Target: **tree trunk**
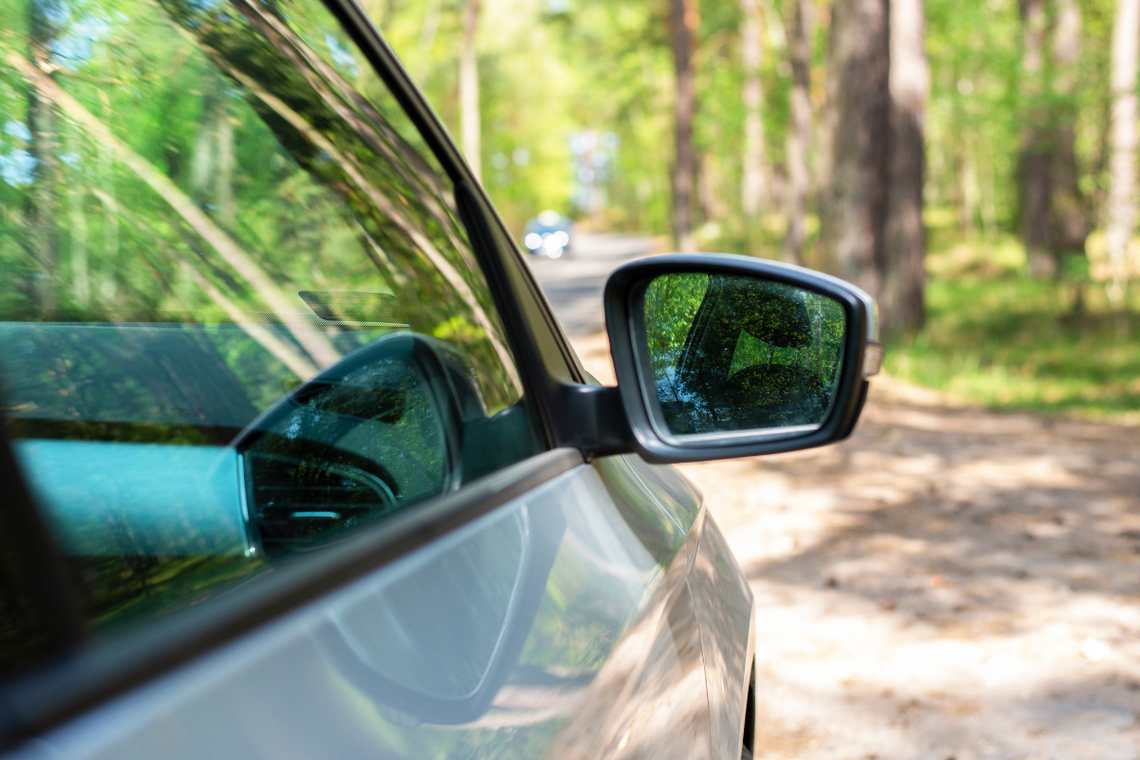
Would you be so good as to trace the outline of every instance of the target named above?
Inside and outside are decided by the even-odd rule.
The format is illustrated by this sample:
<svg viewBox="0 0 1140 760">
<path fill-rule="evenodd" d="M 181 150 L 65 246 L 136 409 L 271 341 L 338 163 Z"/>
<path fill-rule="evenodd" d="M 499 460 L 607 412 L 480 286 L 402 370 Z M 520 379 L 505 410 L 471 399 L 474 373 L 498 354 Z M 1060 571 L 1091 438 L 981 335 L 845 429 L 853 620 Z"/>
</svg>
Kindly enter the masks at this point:
<svg viewBox="0 0 1140 760">
<path fill-rule="evenodd" d="M 118 292 L 120 237 L 119 205 L 117 201 L 115 188 L 114 151 L 101 142 L 98 147 L 100 171 L 105 180 L 104 186 L 108 201 L 102 203 L 104 213 L 103 236 L 103 254 L 98 276 L 99 296 L 104 300 L 113 300 Z"/>
<path fill-rule="evenodd" d="M 328 340 L 323 333 L 290 324 L 295 305 L 266 272 L 264 268 L 206 214 L 165 174 L 114 134 L 111 130 L 74 98 L 63 91 L 39 69 L 11 55 L 7 61 L 50 101 L 54 103 L 94 141 L 103 145 L 159 196 L 249 284 L 286 325 L 297 341 L 323 368 L 340 360 L 341 354 Z M 101 193 L 98 197 L 105 204 L 119 204 L 108 195 Z M 248 80 L 242 83 L 248 87 L 256 84 Z M 320 145 L 327 149 L 332 145 Z"/>
<path fill-rule="evenodd" d="M 957 207 L 959 228 L 969 242 L 973 240 L 979 208 L 979 191 L 977 174 L 970 136 L 963 131 L 955 136 L 958 138 L 951 141 L 954 158 L 952 163 L 955 179 L 955 190 L 954 195 Z"/>
<path fill-rule="evenodd" d="M 697 182 L 698 192 L 703 218 L 707 221 L 713 221 L 727 218 L 731 213 L 717 190 L 722 186 L 723 173 L 717 156 L 698 156 L 699 162 L 697 174 Z"/>
<path fill-rule="evenodd" d="M 28 89 L 27 119 L 30 136 L 29 153 L 36 161 L 33 173 L 33 191 L 27 195 L 26 220 L 33 253 L 42 271 L 34 289 L 35 298 L 42 315 L 51 315 L 55 310 L 57 301 L 56 288 L 56 276 L 59 242 L 59 209 L 60 168 L 57 118 L 55 104 L 32 82 Z M 31 65 L 40 71 L 45 71 L 50 57 L 50 47 L 57 33 L 49 9 L 42 8 L 42 0 L 33 0 L 29 4 L 29 57 Z M 52 79 L 50 72 L 44 76 Z"/>
<path fill-rule="evenodd" d="M 1021 0 L 1024 48 L 1022 93 L 1029 99 L 1021 150 L 1021 222 L 1023 238 L 1027 249 L 1031 271 L 1038 275 L 1050 274 L 1055 265 L 1051 255 L 1052 242 L 1050 212 L 1051 184 L 1050 170 L 1052 159 L 1047 114 L 1041 103 L 1043 96 L 1041 82 L 1043 63 L 1043 48 L 1047 22 L 1043 0 Z"/>
<path fill-rule="evenodd" d="M 821 222 L 828 213 L 830 197 L 828 190 L 831 186 L 834 137 L 838 115 L 838 94 L 837 90 L 839 79 L 830 68 L 830 61 L 832 57 L 834 4 L 836 0 L 832 0 L 825 6 L 826 14 L 825 30 L 828 42 L 827 54 L 828 62 L 824 79 L 825 97 L 819 120 L 813 133 L 817 147 L 814 171 L 814 184 L 817 189 L 816 199 L 820 207 Z"/>
<path fill-rule="evenodd" d="M 741 203 L 744 216 L 749 219 L 755 218 L 767 203 L 768 190 L 764 175 L 765 152 L 762 114 L 763 104 L 763 92 L 760 74 L 763 52 L 760 0 L 741 0 L 741 8 L 745 18 L 741 26 L 741 54 L 745 77 L 743 92 L 743 101 L 745 109 L 743 170 Z"/>
<path fill-rule="evenodd" d="M 803 258 L 803 249 L 806 239 L 805 221 L 810 181 L 808 158 L 812 126 L 812 117 L 810 97 L 810 68 L 812 25 L 814 14 L 813 0 L 793 0 L 794 6 L 790 47 L 793 82 L 790 96 L 791 122 L 787 140 L 787 156 L 789 183 L 787 198 L 787 214 L 788 224 L 783 257 L 787 263 L 800 264 Z"/>
<path fill-rule="evenodd" d="M 68 201 L 68 231 L 71 259 L 72 281 L 72 289 L 78 303 L 84 306 L 89 305 L 91 292 L 90 285 L 87 218 L 84 209 L 86 193 L 82 187 L 82 180 L 78 172 L 72 172 L 66 181 Z M 68 130 L 67 151 L 79 156 L 81 148 L 76 129 Z"/>
<path fill-rule="evenodd" d="M 1078 185 L 1079 174 L 1076 160 L 1075 139 L 1077 69 L 1079 56 L 1082 24 L 1081 12 L 1077 0 L 1057 0 L 1057 14 L 1053 35 L 1052 55 L 1055 75 L 1054 90 L 1059 102 L 1055 125 L 1052 131 L 1051 201 L 1051 234 L 1054 256 L 1058 258 L 1063 253 L 1083 253 L 1088 230 L 1084 199 Z"/>
<path fill-rule="evenodd" d="M 696 0 L 670 0 L 671 35 L 676 78 L 675 123 L 675 159 L 672 175 L 673 213 L 673 231 L 677 247 L 683 251 L 695 251 L 696 247 L 692 226 L 692 200 L 697 164 L 693 140 L 693 123 L 697 105 L 695 85 L 694 57 L 699 27 L 699 12 Z"/>
<path fill-rule="evenodd" d="M 204 103 L 202 119 L 191 163 L 191 184 L 193 200 L 197 203 L 209 201 L 214 210 L 214 216 L 224 227 L 233 227 L 236 220 L 236 209 L 233 191 L 233 176 L 235 168 L 233 125 L 226 111 L 226 105 L 223 99 L 207 95 Z"/>
<path fill-rule="evenodd" d="M 880 301 L 883 332 L 888 333 L 915 330 L 922 324 L 924 314 L 925 254 L 925 234 L 922 217 L 925 158 L 924 145 L 925 105 L 930 79 L 924 48 L 924 0 L 890 0 L 890 130 L 889 181 L 885 244 L 886 264 Z"/>
<path fill-rule="evenodd" d="M 468 0 L 463 16 L 464 34 L 460 56 L 459 87 L 461 134 L 462 148 L 468 163 L 477 179 L 481 180 L 481 137 L 479 91 L 476 51 L 476 35 L 482 0 Z"/>
<path fill-rule="evenodd" d="M 419 84 L 425 81 L 430 70 L 430 53 L 435 42 L 442 18 L 441 7 L 441 0 L 428 0 L 418 44 L 418 53 L 419 63 L 415 70 L 415 79 Z"/>
<path fill-rule="evenodd" d="M 1108 292 L 1114 303 L 1119 303 L 1123 295 L 1129 244 L 1134 229 L 1137 209 L 1135 187 L 1138 109 L 1136 92 L 1138 60 L 1140 56 L 1140 0 L 1118 0 L 1113 31 L 1111 66 L 1111 89 L 1113 98 L 1111 118 L 1111 153 L 1109 161 L 1110 182 L 1106 213 L 1106 243 L 1112 269 L 1112 283 Z"/>
<path fill-rule="evenodd" d="M 225 109 L 220 108 L 217 115 L 216 139 L 217 145 L 214 184 L 214 200 L 217 210 L 218 219 L 223 226 L 232 228 L 236 222 L 236 204 L 233 189 L 233 179 L 235 166 L 233 125 Z"/>
<path fill-rule="evenodd" d="M 103 235 L 103 250 L 98 275 L 93 281 L 98 283 L 98 295 L 105 301 L 111 301 L 117 296 L 119 275 L 120 225 L 115 176 L 115 153 L 105 141 L 95 141 L 97 146 L 98 168 L 102 190 L 105 196 L 100 198 L 104 214 Z M 106 88 L 99 92 L 103 114 L 103 123 L 109 125 L 114 122 L 115 116 Z M 114 59 L 108 50 L 107 55 L 108 72 L 114 74 Z"/>
<path fill-rule="evenodd" d="M 830 57 L 828 67 L 829 93 L 834 95 L 834 127 L 831 134 L 830 184 L 827 189 L 821 231 L 821 241 L 827 266 L 843 278 L 861 287 L 873 297 L 879 297 L 884 263 L 884 233 L 887 199 L 887 147 L 890 121 L 888 4 L 886 0 L 835 0 L 831 22 Z"/>
</svg>

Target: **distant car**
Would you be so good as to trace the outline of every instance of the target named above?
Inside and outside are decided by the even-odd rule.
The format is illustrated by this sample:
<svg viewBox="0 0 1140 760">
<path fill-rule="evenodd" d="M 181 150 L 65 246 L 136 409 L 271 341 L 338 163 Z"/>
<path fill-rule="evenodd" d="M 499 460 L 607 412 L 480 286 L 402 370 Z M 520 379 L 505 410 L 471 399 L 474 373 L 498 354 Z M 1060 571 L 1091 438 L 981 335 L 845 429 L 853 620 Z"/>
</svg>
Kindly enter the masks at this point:
<svg viewBox="0 0 1140 760">
<path fill-rule="evenodd" d="M 572 220 L 554 210 L 545 210 L 525 225 L 523 241 L 526 249 L 533 254 L 556 259 L 569 254 L 571 245 Z"/>
<path fill-rule="evenodd" d="M 755 691 L 770 686 L 756 663 L 756 611 L 748 582 L 697 489 L 667 464 L 790 451 L 838 441 L 852 432 L 878 361 L 873 304 L 859 289 L 824 275 L 754 258 L 708 254 L 661 256 L 628 263 L 609 277 L 603 303 L 618 385 L 603 387 L 585 372 L 504 225 L 461 155 L 383 39 L 353 0 L 52 0 L 0 15 L 0 208 L 0 467 L 0 757 L 27 760 L 362 758 L 699 758 L 737 760 L 759 754 Z M 570 226 L 559 217 L 537 232 L 547 256 L 566 252 Z"/>
</svg>

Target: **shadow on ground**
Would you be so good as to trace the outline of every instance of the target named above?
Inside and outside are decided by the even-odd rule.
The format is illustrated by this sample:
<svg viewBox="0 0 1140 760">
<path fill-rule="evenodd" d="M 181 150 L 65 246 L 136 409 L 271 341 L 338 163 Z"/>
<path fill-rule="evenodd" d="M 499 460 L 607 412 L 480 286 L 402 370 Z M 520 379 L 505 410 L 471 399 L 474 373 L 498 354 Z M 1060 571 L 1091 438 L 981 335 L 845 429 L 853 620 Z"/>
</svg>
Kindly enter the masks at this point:
<svg viewBox="0 0 1140 760">
<path fill-rule="evenodd" d="M 683 471 L 704 491 L 706 502 L 748 575 L 757 600 L 757 660 L 759 684 L 759 758 L 979 760 L 983 758 L 1111 760 L 1140 757 L 1140 636 L 1140 428 L 993 413 L 956 404 L 934 393 L 884 378 L 876 380 L 863 418 L 853 439 L 835 446 L 780 456 L 683 466 Z M 585 364 L 599 378 L 612 378 L 603 335 L 577 342 Z"/>
</svg>

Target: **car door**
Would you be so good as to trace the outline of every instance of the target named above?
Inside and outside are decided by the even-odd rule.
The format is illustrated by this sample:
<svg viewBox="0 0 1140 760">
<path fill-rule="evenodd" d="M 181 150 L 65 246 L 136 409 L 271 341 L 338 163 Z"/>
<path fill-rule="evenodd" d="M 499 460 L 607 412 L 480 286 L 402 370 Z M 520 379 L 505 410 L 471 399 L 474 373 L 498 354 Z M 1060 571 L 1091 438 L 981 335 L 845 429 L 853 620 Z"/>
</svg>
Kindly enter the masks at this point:
<svg viewBox="0 0 1140 760">
<path fill-rule="evenodd" d="M 0 372 L 7 442 L 0 457 L 9 504 L 3 536 L 0 728 L 8 752 L 27 757 L 228 757 L 739 756 L 747 690 L 751 604 L 746 585 L 696 491 L 676 474 L 629 455 L 586 458 L 572 445 L 574 421 L 558 395 L 586 379 L 492 210 L 437 123 L 354 5 L 310 0 L 195 2 L 188 0 L 21 0 L 0 9 L 0 109 L 5 117 L 0 194 L 9 221 L 0 247 Z"/>
</svg>

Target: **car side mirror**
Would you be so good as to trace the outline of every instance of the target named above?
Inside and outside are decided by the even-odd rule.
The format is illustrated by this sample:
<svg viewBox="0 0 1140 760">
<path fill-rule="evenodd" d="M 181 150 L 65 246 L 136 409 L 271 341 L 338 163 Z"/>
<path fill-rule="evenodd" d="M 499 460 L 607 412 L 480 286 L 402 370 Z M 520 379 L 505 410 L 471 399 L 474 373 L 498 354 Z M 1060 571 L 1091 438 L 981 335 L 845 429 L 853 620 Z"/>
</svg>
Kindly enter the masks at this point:
<svg viewBox="0 0 1140 760">
<path fill-rule="evenodd" d="M 606 321 L 622 405 L 634 448 L 649 461 L 670 463 L 739 457 L 809 448 L 840 440 L 850 435 L 865 400 L 868 378 L 879 370 L 883 350 L 878 343 L 874 300 L 861 290 L 839 279 L 798 267 L 748 257 L 719 254 L 680 254 L 638 260 L 613 272 L 605 288 Z"/>
</svg>

